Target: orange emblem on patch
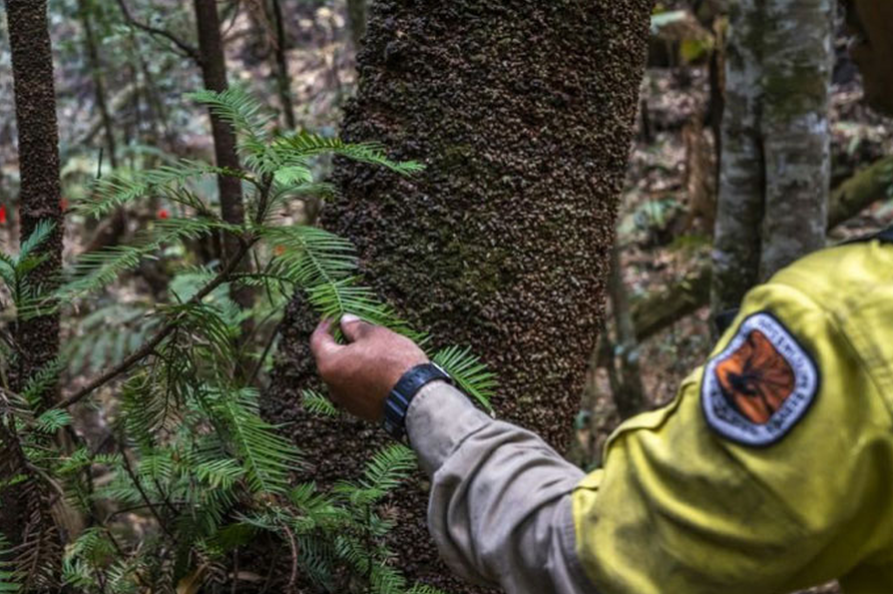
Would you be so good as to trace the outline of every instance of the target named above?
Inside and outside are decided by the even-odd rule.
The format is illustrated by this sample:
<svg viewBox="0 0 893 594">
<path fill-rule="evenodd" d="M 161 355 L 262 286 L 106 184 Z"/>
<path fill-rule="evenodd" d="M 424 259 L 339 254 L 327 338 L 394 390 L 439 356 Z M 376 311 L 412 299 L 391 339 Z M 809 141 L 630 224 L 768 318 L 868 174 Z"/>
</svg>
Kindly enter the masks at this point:
<svg viewBox="0 0 893 594">
<path fill-rule="evenodd" d="M 795 373 L 785 357 L 778 351 L 770 340 L 760 330 L 752 330 L 734 353 L 717 364 L 715 372 L 723 394 L 729 403 L 743 416 L 755 424 L 766 424 L 794 392 L 796 381 Z"/>
</svg>

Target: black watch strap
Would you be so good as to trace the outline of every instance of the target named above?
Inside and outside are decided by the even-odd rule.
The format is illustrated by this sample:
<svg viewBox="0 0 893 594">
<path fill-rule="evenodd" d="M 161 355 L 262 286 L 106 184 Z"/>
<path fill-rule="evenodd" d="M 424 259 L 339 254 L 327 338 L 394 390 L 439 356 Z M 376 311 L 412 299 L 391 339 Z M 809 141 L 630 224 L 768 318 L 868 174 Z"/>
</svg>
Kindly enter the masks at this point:
<svg viewBox="0 0 893 594">
<path fill-rule="evenodd" d="M 426 363 L 414 367 L 405 373 L 392 389 L 385 401 L 383 424 L 385 430 L 390 436 L 399 441 L 404 441 L 406 436 L 405 421 L 410 404 L 421 388 L 433 381 L 442 380 L 452 384 L 452 379 L 443 369 L 433 363 Z"/>
</svg>

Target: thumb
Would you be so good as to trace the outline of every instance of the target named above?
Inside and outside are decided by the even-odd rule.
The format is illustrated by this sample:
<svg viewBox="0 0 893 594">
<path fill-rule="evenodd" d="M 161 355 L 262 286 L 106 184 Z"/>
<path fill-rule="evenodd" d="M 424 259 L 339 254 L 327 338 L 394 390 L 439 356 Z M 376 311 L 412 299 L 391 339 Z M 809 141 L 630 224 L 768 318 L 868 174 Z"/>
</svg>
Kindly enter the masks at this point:
<svg viewBox="0 0 893 594">
<path fill-rule="evenodd" d="M 343 347 L 337 343 L 332 332 L 333 329 L 331 320 L 322 320 L 313 333 L 310 340 L 311 351 L 318 365 L 324 360 L 337 353 Z"/>
<path fill-rule="evenodd" d="M 355 342 L 367 336 L 374 327 L 373 325 L 363 320 L 354 314 L 346 313 L 341 318 L 340 323 L 342 331 L 349 342 Z"/>
</svg>

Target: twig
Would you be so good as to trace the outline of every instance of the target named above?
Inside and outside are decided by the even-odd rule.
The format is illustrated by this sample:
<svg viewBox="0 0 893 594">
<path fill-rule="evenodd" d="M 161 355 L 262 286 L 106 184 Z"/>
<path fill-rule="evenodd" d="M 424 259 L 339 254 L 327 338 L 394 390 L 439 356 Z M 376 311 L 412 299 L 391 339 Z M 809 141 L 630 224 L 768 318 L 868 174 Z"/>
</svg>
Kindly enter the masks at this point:
<svg viewBox="0 0 893 594">
<path fill-rule="evenodd" d="M 129 356 L 119 364 L 105 372 L 72 395 L 55 404 L 51 409 L 62 409 L 67 408 L 80 401 L 95 390 L 111 381 L 151 354 L 178 326 L 178 318 L 170 321 L 139 349 Z M 239 252 L 229 261 L 224 269 L 211 281 L 188 301 L 186 305 L 195 305 L 228 280 L 230 275 L 256 242 L 256 237 L 242 242 Z"/>
<path fill-rule="evenodd" d="M 288 589 L 290 592 L 294 592 L 296 581 L 297 583 L 298 561 L 298 549 L 296 540 L 294 534 L 288 526 L 283 524 L 282 527 L 288 538 L 292 556 L 292 565 Z"/>
<path fill-rule="evenodd" d="M 138 29 L 142 30 L 152 35 L 162 37 L 174 44 L 185 56 L 190 58 L 198 64 L 202 64 L 202 58 L 198 49 L 192 46 L 166 30 L 158 28 L 152 26 L 138 21 L 133 17 L 124 1 L 125 0 L 117 0 L 117 3 L 127 22 Z"/>
<path fill-rule="evenodd" d="M 176 537 L 169 529 L 149 499 L 148 495 L 145 491 L 139 478 L 134 471 L 127 456 L 126 452 L 122 452 L 121 457 L 126 471 L 128 475 L 152 514 L 158 522 L 163 531 L 176 543 Z"/>
</svg>

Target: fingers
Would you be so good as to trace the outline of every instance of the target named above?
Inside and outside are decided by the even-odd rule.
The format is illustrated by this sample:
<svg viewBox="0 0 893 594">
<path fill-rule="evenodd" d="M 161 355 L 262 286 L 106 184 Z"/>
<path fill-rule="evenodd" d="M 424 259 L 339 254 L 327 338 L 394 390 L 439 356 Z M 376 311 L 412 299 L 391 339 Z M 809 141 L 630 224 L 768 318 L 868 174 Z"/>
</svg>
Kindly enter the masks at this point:
<svg viewBox="0 0 893 594">
<path fill-rule="evenodd" d="M 341 329 L 348 341 L 355 342 L 367 336 L 376 327 L 362 320 L 356 315 L 347 313 L 342 316 L 340 321 Z"/>
<path fill-rule="evenodd" d="M 333 328 L 331 320 L 322 320 L 312 335 L 310 341 L 311 351 L 316 361 L 319 368 L 325 367 L 327 362 L 344 347 L 340 345 L 336 342 L 332 332 Z"/>
</svg>

